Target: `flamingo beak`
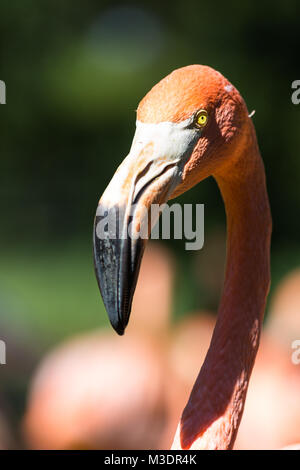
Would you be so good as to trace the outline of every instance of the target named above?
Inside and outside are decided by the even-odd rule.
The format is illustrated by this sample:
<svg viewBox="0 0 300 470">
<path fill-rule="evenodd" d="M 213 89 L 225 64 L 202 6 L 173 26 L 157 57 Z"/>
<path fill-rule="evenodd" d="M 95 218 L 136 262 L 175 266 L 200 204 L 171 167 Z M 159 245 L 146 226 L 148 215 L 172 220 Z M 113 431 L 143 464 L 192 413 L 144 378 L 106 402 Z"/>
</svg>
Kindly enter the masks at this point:
<svg viewBox="0 0 300 470">
<path fill-rule="evenodd" d="M 130 152 L 116 172 L 101 198 L 97 209 L 94 226 L 94 260 L 96 276 L 100 290 L 111 324 L 119 335 L 123 335 L 129 319 L 131 307 L 145 245 L 151 231 L 159 216 L 158 206 L 167 201 L 174 190 L 181 180 L 182 168 L 196 140 L 195 134 L 181 126 L 163 122 L 159 125 L 138 123 L 136 132 Z M 172 145 L 165 144 L 171 140 Z"/>
</svg>

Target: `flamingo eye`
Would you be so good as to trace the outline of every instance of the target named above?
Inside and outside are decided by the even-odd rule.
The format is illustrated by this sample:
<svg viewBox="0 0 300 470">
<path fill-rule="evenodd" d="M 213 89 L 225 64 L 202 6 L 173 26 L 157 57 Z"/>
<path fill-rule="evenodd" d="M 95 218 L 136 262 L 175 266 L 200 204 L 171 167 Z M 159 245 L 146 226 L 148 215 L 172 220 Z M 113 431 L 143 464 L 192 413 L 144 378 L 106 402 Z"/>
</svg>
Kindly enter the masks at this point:
<svg viewBox="0 0 300 470">
<path fill-rule="evenodd" d="M 199 110 L 196 115 L 195 122 L 196 126 L 202 128 L 207 124 L 208 119 L 208 115 L 207 111 L 203 110 Z"/>
</svg>

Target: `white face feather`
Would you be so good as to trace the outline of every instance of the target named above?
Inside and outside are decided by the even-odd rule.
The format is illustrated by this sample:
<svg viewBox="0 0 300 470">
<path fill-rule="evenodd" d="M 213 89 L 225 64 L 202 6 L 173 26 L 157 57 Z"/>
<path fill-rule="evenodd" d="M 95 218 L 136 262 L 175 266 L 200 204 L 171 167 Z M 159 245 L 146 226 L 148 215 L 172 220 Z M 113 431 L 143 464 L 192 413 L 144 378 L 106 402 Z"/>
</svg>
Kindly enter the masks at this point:
<svg viewBox="0 0 300 470">
<path fill-rule="evenodd" d="M 193 117 L 178 123 L 168 122 L 163 122 L 154 124 L 137 121 L 136 124 L 136 130 L 131 149 L 129 154 L 138 155 L 144 147 L 151 142 L 154 144 L 153 151 L 153 161 L 163 158 L 170 161 L 180 161 L 189 150 L 192 150 L 201 133 L 199 129 L 190 127 L 193 122 Z"/>
<path fill-rule="evenodd" d="M 171 187 L 170 192 L 180 181 L 182 172 L 184 165 L 191 154 L 201 134 L 201 130 L 192 126 L 194 118 L 192 117 L 178 123 L 168 122 L 164 122 L 153 124 L 136 121 L 136 130 L 130 151 L 128 155 L 120 165 L 102 197 L 101 201 L 111 205 L 125 197 L 128 197 L 128 178 L 130 174 L 132 179 L 132 186 L 135 184 L 133 196 L 137 194 L 146 181 L 150 181 L 161 173 L 165 167 L 173 163 L 172 174 L 174 182 Z M 138 173 L 143 171 L 148 166 L 146 173 L 139 178 L 136 184 L 135 183 L 135 177 Z"/>
</svg>

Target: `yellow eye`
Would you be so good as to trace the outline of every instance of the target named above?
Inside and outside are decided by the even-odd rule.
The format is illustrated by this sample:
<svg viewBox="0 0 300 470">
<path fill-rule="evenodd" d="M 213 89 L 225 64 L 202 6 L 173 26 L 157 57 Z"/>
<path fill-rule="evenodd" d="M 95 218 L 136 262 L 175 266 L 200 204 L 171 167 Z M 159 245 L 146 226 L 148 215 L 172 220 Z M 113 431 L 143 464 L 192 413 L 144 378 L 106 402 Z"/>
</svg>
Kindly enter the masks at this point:
<svg viewBox="0 0 300 470">
<path fill-rule="evenodd" d="M 197 126 L 202 128 L 203 127 L 207 124 L 208 119 L 208 115 L 206 111 L 205 110 L 201 110 L 197 113 L 196 118 L 196 124 Z"/>
</svg>

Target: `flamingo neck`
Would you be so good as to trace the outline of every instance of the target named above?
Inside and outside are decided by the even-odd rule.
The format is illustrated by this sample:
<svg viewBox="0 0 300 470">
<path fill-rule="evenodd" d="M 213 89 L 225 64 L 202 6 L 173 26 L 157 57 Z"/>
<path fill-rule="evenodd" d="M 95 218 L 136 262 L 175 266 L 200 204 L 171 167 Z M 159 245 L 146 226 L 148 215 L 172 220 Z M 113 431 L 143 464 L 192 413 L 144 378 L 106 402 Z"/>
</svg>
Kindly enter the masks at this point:
<svg viewBox="0 0 300 470">
<path fill-rule="evenodd" d="M 208 352 L 182 416 L 173 445 L 177 448 L 188 449 L 232 449 L 243 411 L 249 381 L 257 352 L 270 276 L 269 271 L 269 259 L 271 220 L 268 198 L 266 189 L 264 168 L 257 145 L 255 134 L 253 129 L 237 160 L 231 168 L 222 174 L 215 176 L 224 200 L 227 218 L 227 257 L 225 281 L 216 324 Z"/>
</svg>

